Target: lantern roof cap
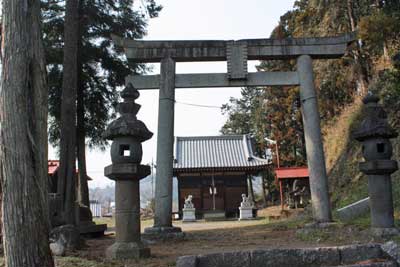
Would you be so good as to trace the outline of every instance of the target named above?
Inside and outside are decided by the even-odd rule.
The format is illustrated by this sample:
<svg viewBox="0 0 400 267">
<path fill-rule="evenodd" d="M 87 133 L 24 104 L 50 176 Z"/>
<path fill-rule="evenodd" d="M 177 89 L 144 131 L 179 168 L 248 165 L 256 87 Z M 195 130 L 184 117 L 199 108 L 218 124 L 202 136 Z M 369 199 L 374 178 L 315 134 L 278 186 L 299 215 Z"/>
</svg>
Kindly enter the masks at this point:
<svg viewBox="0 0 400 267">
<path fill-rule="evenodd" d="M 139 91 L 131 84 L 133 83 L 128 83 L 125 88 L 121 93 L 121 97 L 124 99 L 129 101 L 129 100 L 133 101 L 137 99 L 140 95 Z"/>
<path fill-rule="evenodd" d="M 119 137 L 132 137 L 136 138 L 139 142 L 143 142 L 149 139 L 153 136 L 153 133 L 149 131 L 145 124 L 141 121 L 136 119 L 136 117 L 124 115 L 119 118 L 111 122 L 107 128 L 103 136 L 108 140 L 112 140 Z"/>
<path fill-rule="evenodd" d="M 356 140 L 361 141 L 374 138 L 388 138 L 388 139 L 397 137 L 398 135 L 394 130 L 389 124 L 387 120 L 387 114 L 383 108 L 379 103 L 379 97 L 373 94 L 369 94 L 362 100 L 365 105 L 365 115 L 360 125 L 357 130 L 353 134 L 353 136 Z"/>
<path fill-rule="evenodd" d="M 119 137 L 131 137 L 136 138 L 139 142 L 143 142 L 149 139 L 153 136 L 153 133 L 149 131 L 145 124 L 141 121 L 137 119 L 136 115 L 140 108 L 139 104 L 135 103 L 135 100 L 139 97 L 139 93 L 130 82 L 121 93 L 121 96 L 124 100 L 124 102 L 118 104 L 117 110 L 121 115 L 120 117 L 110 123 L 103 135 L 105 139 L 112 140 Z"/>
</svg>

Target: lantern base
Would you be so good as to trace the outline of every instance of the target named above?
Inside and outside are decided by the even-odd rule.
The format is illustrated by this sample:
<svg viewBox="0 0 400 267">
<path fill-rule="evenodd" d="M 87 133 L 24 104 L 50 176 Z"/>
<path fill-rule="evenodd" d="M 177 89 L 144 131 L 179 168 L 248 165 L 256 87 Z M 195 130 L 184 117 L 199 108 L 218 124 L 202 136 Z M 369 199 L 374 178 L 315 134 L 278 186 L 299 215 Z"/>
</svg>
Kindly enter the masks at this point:
<svg viewBox="0 0 400 267">
<path fill-rule="evenodd" d="M 400 235 L 400 230 L 394 227 L 388 228 L 384 228 L 372 227 L 370 230 L 370 231 L 373 236 L 383 238 L 396 236 Z"/>
<path fill-rule="evenodd" d="M 142 238 L 146 240 L 155 241 L 177 240 L 181 240 L 185 238 L 185 233 L 178 227 L 161 227 L 153 226 L 155 227 L 151 227 L 145 228 L 143 235 L 142 233 Z"/>
<path fill-rule="evenodd" d="M 112 259 L 133 259 L 146 258 L 150 257 L 150 248 L 145 247 L 143 244 L 141 244 L 134 242 L 116 242 L 106 250 L 106 254 L 107 258 Z"/>
</svg>

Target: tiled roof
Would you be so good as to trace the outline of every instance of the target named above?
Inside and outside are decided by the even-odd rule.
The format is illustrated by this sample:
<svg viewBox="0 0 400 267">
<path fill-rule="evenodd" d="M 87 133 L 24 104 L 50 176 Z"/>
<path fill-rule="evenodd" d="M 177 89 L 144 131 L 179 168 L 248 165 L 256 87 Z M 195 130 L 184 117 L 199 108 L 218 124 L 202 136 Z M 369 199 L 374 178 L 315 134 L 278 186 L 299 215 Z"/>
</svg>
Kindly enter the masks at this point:
<svg viewBox="0 0 400 267">
<path fill-rule="evenodd" d="M 59 160 L 48 160 L 48 175 L 52 175 L 51 176 L 55 174 L 58 169 L 60 164 Z M 88 176 L 87 175 L 87 180 L 90 181 L 92 180 L 92 178 Z M 80 173 L 79 172 L 77 168 L 76 170 L 76 174 Z"/>
<path fill-rule="evenodd" d="M 175 137 L 174 169 L 174 173 L 182 172 L 197 171 L 255 171 L 264 169 L 270 164 L 267 160 L 256 157 L 253 153 L 251 142 L 251 138 L 247 135 L 225 135 L 221 136 L 209 136 L 187 137 Z"/>
</svg>

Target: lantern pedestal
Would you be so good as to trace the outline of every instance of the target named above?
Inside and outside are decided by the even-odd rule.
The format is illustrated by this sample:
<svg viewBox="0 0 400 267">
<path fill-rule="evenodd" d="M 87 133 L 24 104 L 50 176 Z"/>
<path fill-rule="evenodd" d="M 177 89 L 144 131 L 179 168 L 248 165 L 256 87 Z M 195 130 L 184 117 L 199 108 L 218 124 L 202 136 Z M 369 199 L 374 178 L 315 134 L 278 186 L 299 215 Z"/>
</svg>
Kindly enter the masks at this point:
<svg viewBox="0 0 400 267">
<path fill-rule="evenodd" d="M 391 177 L 390 175 L 397 170 L 397 162 L 392 160 L 384 160 L 376 160 L 360 163 L 359 168 L 363 173 L 368 175 L 368 188 L 370 199 L 369 203 L 371 212 L 371 233 L 375 236 L 379 236 L 379 237 L 396 235 L 400 232 L 394 227 L 394 214 L 392 192 Z"/>
<path fill-rule="evenodd" d="M 115 222 L 116 220 L 116 242 L 106 250 L 106 257 L 113 259 L 135 259 L 150 256 L 150 249 L 145 247 L 141 242 L 140 211 L 139 181 L 150 174 L 150 167 L 148 166 L 131 163 L 120 163 L 110 165 L 105 168 L 105 174 L 107 177 L 116 181 L 115 195 L 116 201 Z"/>
</svg>

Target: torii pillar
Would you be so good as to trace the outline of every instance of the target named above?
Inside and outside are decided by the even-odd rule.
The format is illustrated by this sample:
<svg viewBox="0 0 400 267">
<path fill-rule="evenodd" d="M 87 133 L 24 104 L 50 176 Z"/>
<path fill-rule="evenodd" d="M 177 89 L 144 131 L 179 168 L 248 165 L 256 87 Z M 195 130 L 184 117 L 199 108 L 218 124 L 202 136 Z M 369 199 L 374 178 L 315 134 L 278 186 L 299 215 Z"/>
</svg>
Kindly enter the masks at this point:
<svg viewBox="0 0 400 267">
<path fill-rule="evenodd" d="M 310 176 L 310 184 L 314 221 L 319 222 L 328 222 L 332 220 L 327 177 L 321 134 L 319 114 L 312 64 L 312 59 L 333 59 L 342 57 L 345 53 L 349 44 L 356 40 L 355 34 L 348 34 L 337 37 L 284 39 L 251 39 L 235 41 L 139 41 L 122 39 L 114 36 L 114 40 L 117 45 L 124 47 L 127 59 L 135 63 L 150 63 L 161 62 L 161 74 L 144 76 L 131 75 L 126 78 L 126 83 L 132 83 L 137 90 L 150 89 L 160 89 L 158 130 L 155 217 L 154 227 L 146 229 L 145 233 L 154 234 L 165 237 L 171 236 L 175 233 L 180 233 L 180 229 L 172 227 L 172 183 L 174 127 L 174 88 L 238 87 L 253 86 L 300 86 L 300 94 L 305 135 L 307 157 Z M 228 73 L 192 74 L 175 74 L 175 62 L 198 62 L 201 61 L 228 61 Z M 247 73 L 247 60 L 290 60 L 297 59 L 297 71 L 291 72 L 265 72 Z"/>
<path fill-rule="evenodd" d="M 174 232 L 180 232 L 180 229 L 172 227 L 172 207 L 173 185 L 172 181 L 173 173 L 173 156 L 174 134 L 174 116 L 175 94 L 175 62 L 171 57 L 166 57 L 161 60 L 161 74 L 160 79 L 159 102 L 157 141 L 157 150 L 155 196 L 155 208 L 154 227 L 146 231 L 152 231 L 155 227 L 156 233 L 163 228 L 163 231 Z"/>
<path fill-rule="evenodd" d="M 323 146 L 320 125 L 320 115 L 318 107 L 318 102 L 314 82 L 312 60 L 310 56 L 306 55 L 303 55 L 297 58 L 297 71 L 299 75 L 300 89 L 300 97 L 305 140 L 308 166 L 310 179 L 309 180 L 312 199 L 313 213 L 314 220 L 318 222 L 328 222 L 332 220 L 331 208 L 330 205 L 328 183 Z"/>
</svg>

